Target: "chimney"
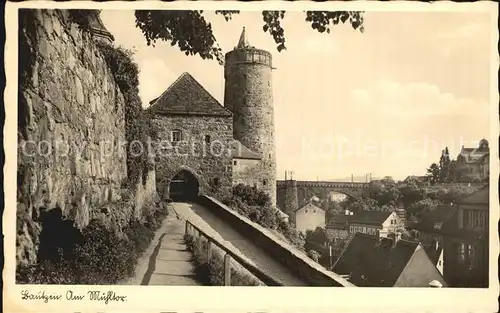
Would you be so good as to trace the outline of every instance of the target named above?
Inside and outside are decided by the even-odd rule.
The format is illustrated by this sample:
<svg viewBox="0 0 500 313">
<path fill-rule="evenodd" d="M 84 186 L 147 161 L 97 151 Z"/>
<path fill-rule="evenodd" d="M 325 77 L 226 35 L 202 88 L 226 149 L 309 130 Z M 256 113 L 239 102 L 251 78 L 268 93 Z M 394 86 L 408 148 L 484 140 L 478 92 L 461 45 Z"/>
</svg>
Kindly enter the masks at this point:
<svg viewBox="0 0 500 313">
<path fill-rule="evenodd" d="M 285 171 L 285 182 L 287 179 L 287 171 Z"/>
</svg>

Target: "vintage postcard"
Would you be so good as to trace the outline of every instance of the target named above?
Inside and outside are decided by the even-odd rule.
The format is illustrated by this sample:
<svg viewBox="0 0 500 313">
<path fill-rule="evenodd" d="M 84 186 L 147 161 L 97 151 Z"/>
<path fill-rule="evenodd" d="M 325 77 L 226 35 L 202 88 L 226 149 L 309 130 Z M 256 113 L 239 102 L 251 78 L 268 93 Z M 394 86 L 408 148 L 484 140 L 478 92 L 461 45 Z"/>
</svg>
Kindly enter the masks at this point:
<svg viewBox="0 0 500 313">
<path fill-rule="evenodd" d="M 498 310 L 498 133 L 498 9 L 494 2 L 459 3 L 379 2 L 164 2 L 157 1 L 67 2 L 30 1 L 6 4 L 5 168 L 4 247 L 4 312 L 493 312 Z"/>
</svg>

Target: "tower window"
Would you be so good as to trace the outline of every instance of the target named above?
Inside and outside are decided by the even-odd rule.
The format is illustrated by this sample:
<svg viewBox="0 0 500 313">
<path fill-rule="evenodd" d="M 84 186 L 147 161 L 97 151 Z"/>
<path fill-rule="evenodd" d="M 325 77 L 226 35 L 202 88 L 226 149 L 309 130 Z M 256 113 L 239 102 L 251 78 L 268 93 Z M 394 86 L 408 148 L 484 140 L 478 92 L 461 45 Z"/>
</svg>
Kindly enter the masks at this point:
<svg viewBox="0 0 500 313">
<path fill-rule="evenodd" d="M 182 139 L 182 132 L 179 130 L 173 130 L 171 134 L 171 141 L 175 143 L 181 141 Z"/>
<path fill-rule="evenodd" d="M 267 184 L 267 180 L 263 180 L 263 186 L 266 186 Z"/>
<path fill-rule="evenodd" d="M 237 161 L 235 159 L 233 162 L 234 165 L 237 165 Z"/>
<path fill-rule="evenodd" d="M 211 140 L 211 139 L 210 135 L 205 135 L 205 142 L 206 144 L 210 144 Z"/>
<path fill-rule="evenodd" d="M 269 159 L 271 159 L 271 154 L 269 154 Z"/>
<path fill-rule="evenodd" d="M 213 184 L 216 186 L 220 185 L 219 184 L 219 179 L 218 178 L 214 178 L 213 180 Z"/>
</svg>

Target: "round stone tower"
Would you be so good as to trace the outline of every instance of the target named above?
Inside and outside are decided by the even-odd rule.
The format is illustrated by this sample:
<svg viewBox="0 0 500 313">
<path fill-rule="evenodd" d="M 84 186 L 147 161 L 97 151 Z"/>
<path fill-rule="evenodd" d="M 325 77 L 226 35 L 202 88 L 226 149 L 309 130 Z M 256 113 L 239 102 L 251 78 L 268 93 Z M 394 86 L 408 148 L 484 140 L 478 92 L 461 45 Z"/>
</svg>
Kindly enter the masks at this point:
<svg viewBox="0 0 500 313">
<path fill-rule="evenodd" d="M 274 205 L 276 204 L 276 169 L 274 115 L 272 89 L 272 56 L 270 52 L 253 47 L 248 42 L 244 27 L 238 43 L 234 49 L 225 55 L 225 86 L 224 105 L 233 112 L 233 136 L 245 146 L 260 155 L 262 159 L 258 173 L 259 182 L 258 187 L 269 194 Z"/>
</svg>

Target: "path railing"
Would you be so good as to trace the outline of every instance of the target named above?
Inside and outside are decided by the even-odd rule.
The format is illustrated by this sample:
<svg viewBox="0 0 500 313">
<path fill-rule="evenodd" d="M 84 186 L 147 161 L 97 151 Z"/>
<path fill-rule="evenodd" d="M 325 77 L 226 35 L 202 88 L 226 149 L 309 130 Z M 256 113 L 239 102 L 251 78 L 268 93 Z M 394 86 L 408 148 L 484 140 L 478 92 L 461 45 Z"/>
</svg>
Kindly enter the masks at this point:
<svg viewBox="0 0 500 313">
<path fill-rule="evenodd" d="M 186 219 L 185 234 L 193 237 L 193 240 L 197 240 L 201 237 L 205 238 L 208 244 L 207 251 L 207 260 L 210 261 L 212 254 L 212 245 L 214 245 L 224 252 L 224 286 L 231 286 L 231 258 L 235 261 L 264 284 L 268 286 L 284 286 L 284 284 L 268 275 L 261 270 L 233 252 L 217 240 L 206 233 Z"/>
</svg>

